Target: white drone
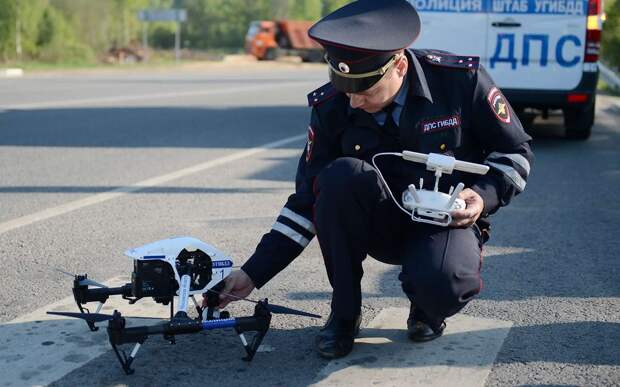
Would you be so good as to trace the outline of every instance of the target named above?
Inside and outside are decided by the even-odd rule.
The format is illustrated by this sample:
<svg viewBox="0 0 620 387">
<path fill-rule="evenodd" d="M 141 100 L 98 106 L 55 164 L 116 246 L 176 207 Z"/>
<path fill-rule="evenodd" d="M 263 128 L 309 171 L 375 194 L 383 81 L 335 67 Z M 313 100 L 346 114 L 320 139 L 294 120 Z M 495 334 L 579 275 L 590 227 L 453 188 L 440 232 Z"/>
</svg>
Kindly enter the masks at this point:
<svg viewBox="0 0 620 387">
<path fill-rule="evenodd" d="M 74 277 L 73 294 L 80 313 L 68 312 L 47 312 L 51 314 L 84 319 L 92 331 L 99 329 L 94 323 L 108 321 L 107 331 L 110 343 L 124 371 L 128 374 L 134 373 L 131 365 L 140 347 L 149 336 L 161 334 L 167 340 L 174 344 L 176 335 L 225 328 L 233 328 L 238 333 L 246 353 L 244 360 L 251 361 L 269 328 L 272 314 L 291 314 L 317 318 L 321 316 L 269 303 L 267 299 L 255 301 L 233 296 L 256 304 L 253 316 L 232 318 L 228 312 L 218 310 L 219 297 L 225 284 L 223 280 L 232 272 L 233 261 L 218 249 L 197 239 L 188 237 L 180 237 L 158 241 L 128 250 L 124 253 L 133 259 L 133 270 L 131 274 L 131 282 L 119 287 L 109 287 L 89 279 L 86 274 L 76 275 L 58 270 Z M 143 298 L 152 298 L 155 302 L 170 306 L 170 320 L 157 325 L 127 327 L 125 318 L 117 311 L 110 315 L 98 313 L 109 296 L 120 295 L 132 304 Z M 198 317 L 190 318 L 188 312 L 189 298 L 194 302 Z M 117 347 L 124 344 L 134 344 L 134 348 L 129 355 Z M 195 294 L 204 294 L 206 307 L 201 307 L 195 299 Z M 84 305 L 90 302 L 97 302 L 96 312 L 91 313 Z M 248 342 L 243 332 L 255 332 L 254 337 Z M 178 298 L 178 307 L 174 309 L 174 298 Z"/>
<path fill-rule="evenodd" d="M 439 180 L 443 174 L 450 174 L 455 170 L 483 175 L 488 172 L 490 166 L 457 160 L 453 157 L 435 153 L 425 154 L 405 150 L 401 153 L 393 152 L 379 153 L 372 157 L 372 162 L 378 173 L 380 178 L 386 187 L 392 199 L 400 209 L 409 215 L 413 221 L 448 227 L 452 220 L 451 211 L 463 209 L 467 206 L 458 196 L 464 187 L 464 183 L 459 183 L 456 188 L 450 187 L 448 194 L 438 191 Z M 376 157 L 386 155 L 399 156 L 406 160 L 419 163 L 425 163 L 427 170 L 435 173 L 434 191 L 423 189 L 424 180 L 420 177 L 419 188 L 412 184 L 402 194 L 402 207 L 396 200 L 375 161 Z"/>
</svg>

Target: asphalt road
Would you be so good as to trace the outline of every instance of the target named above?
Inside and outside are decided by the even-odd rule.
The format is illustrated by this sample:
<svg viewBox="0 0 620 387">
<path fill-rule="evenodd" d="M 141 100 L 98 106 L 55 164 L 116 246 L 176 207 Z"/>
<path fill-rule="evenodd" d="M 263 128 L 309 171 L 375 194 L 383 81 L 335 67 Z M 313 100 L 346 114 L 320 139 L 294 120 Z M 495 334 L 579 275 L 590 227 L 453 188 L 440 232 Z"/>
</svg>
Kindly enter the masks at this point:
<svg viewBox="0 0 620 387">
<path fill-rule="evenodd" d="M 70 295 L 71 280 L 50 268 L 55 267 L 74 272 L 88 272 L 90 277 L 101 281 L 131 272 L 131 262 L 121 253 L 128 248 L 171 236 L 192 235 L 225 251 L 240 265 L 252 252 L 261 235 L 268 230 L 291 190 L 309 115 L 304 95 L 325 82 L 326 70 L 318 65 L 197 66 L 174 70 L 87 72 L 31 75 L 18 79 L 0 79 L 0 261 L 3 277 L 0 283 L 0 322 L 6 322 Z M 495 216 L 492 237 L 485 249 L 484 292 L 462 312 L 467 315 L 509 321 L 514 324 L 497 356 L 487 386 L 523 385 L 620 385 L 620 239 L 618 234 L 620 178 L 620 99 L 601 95 L 597 101 L 597 122 L 589 142 L 572 142 L 561 139 L 561 122 L 556 116 L 537 124 L 534 145 L 536 160 L 526 192 Z M 185 336 L 173 347 L 159 343 L 142 352 L 140 360 L 151 368 L 128 379 L 119 372 L 111 351 L 57 380 L 57 385 L 192 385 L 198 383 L 221 385 L 309 385 L 327 363 L 313 353 L 312 342 L 322 321 L 279 316 L 273 320 L 268 344 L 277 349 L 256 358 L 252 368 L 239 362 L 238 340 L 233 333 Z M 317 245 L 314 241 L 291 266 L 253 296 L 328 316 L 330 293 Z M 385 307 L 408 307 L 397 280 L 398 269 L 369 260 L 365 262 L 363 324 L 367 324 Z M 251 306 L 236 302 L 230 309 L 235 315 L 251 314 Z M 206 167 L 208 162 L 232 155 L 237 158 L 224 164 Z M 254 148 L 285 139 L 285 143 L 264 150 Z M 192 173 L 186 169 L 198 165 L 205 167 Z M 257 151 L 246 157 L 239 153 L 250 149 Z M 0 343 L 0 353 L 8 344 Z"/>
</svg>

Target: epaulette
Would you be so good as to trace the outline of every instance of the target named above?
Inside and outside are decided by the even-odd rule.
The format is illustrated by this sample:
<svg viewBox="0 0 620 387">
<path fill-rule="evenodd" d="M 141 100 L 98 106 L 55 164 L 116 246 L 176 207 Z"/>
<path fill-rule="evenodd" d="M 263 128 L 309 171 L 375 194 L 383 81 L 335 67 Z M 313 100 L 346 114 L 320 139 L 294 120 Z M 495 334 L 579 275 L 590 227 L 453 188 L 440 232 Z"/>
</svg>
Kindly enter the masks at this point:
<svg viewBox="0 0 620 387">
<path fill-rule="evenodd" d="M 338 92 L 332 85 L 330 81 L 322 86 L 313 91 L 307 95 L 308 101 L 308 106 L 315 106 L 335 96 Z"/>
<path fill-rule="evenodd" d="M 433 65 L 445 67 L 463 69 L 474 70 L 478 69 L 480 60 L 478 56 L 463 56 L 448 54 L 440 52 L 432 52 L 423 56 L 424 60 L 428 63 Z"/>
</svg>

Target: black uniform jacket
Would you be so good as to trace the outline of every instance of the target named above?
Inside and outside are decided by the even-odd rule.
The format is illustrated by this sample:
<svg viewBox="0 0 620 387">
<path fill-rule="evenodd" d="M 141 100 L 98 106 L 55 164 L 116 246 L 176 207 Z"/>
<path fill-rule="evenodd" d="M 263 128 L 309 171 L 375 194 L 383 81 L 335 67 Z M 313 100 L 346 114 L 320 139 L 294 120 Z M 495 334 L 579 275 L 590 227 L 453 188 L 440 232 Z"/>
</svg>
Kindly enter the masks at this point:
<svg viewBox="0 0 620 387">
<path fill-rule="evenodd" d="M 271 230 L 263 236 L 254 253 L 242 267 L 259 289 L 294 260 L 303 250 L 315 235 L 313 220 L 313 208 L 315 197 L 313 190 L 314 180 L 324 167 L 339 157 L 354 157 L 370 162 L 373 155 L 380 152 L 408 150 L 425 153 L 443 153 L 461 160 L 487 164 L 492 168 L 483 176 L 456 171 L 440 179 L 440 190 L 444 192 L 461 182 L 479 193 L 484 202 L 483 214 L 478 223 L 481 228 L 488 228 L 487 217 L 510 202 L 512 198 L 524 190 L 533 158 L 529 143 L 531 139 L 524 131 L 516 115 L 484 69 L 478 66 L 478 57 L 458 56 L 435 50 L 407 50 L 409 65 L 407 80 L 409 87 L 405 105 L 401 113 L 398 128 L 388 133 L 379 126 L 372 115 L 359 109 L 350 109 L 348 97 L 327 84 L 309 94 L 309 102 L 312 107 L 307 144 L 299 161 L 296 179 L 296 190 L 288 199 Z M 397 199 L 409 183 L 418 184 L 420 177 L 424 178 L 425 189 L 433 189 L 435 177 L 421 164 L 413 163 L 394 156 L 377 157 L 377 163 Z"/>
</svg>

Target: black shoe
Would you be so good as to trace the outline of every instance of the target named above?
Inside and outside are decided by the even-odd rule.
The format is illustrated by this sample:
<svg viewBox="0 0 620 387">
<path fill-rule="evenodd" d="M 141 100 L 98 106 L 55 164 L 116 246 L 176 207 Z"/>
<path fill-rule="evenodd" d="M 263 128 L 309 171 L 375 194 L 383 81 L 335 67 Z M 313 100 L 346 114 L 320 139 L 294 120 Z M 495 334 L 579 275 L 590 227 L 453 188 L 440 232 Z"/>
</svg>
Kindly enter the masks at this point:
<svg viewBox="0 0 620 387">
<path fill-rule="evenodd" d="M 343 357 L 349 354 L 352 350 L 355 336 L 359 333 L 359 328 L 361 321 L 361 315 L 355 318 L 350 320 L 341 319 L 337 318 L 330 314 L 329 319 L 316 338 L 315 345 L 318 352 L 321 357 L 329 359 L 333 359 Z"/>
<path fill-rule="evenodd" d="M 441 336 L 446 326 L 445 321 L 442 321 L 434 326 L 431 325 L 427 320 L 422 311 L 416 309 L 412 302 L 410 309 L 409 317 L 407 321 L 408 338 L 415 342 L 424 342 L 433 340 Z"/>
</svg>

